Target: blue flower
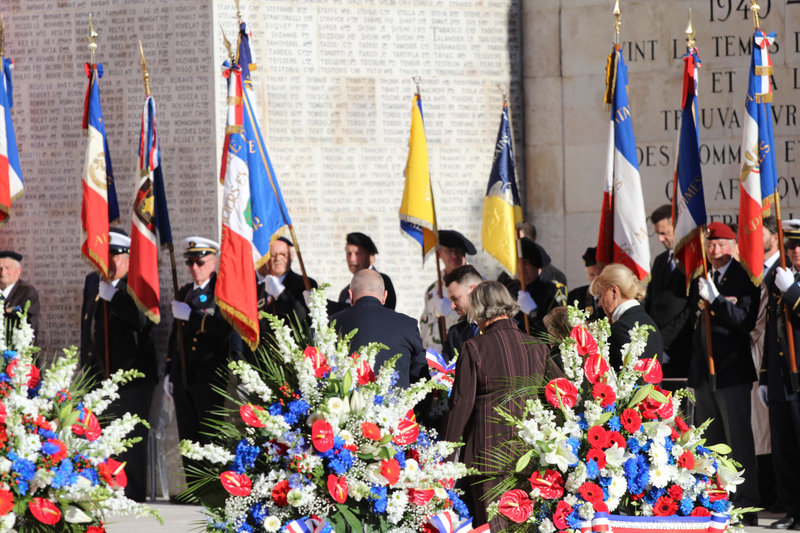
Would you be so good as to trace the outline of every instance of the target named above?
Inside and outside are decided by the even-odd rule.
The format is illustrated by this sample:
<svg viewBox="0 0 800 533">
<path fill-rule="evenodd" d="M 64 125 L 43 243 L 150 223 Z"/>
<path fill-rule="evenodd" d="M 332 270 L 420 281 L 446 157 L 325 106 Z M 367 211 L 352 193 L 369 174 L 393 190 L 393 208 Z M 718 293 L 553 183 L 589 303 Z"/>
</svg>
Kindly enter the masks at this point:
<svg viewBox="0 0 800 533">
<path fill-rule="evenodd" d="M 638 440 L 634 437 L 630 437 L 627 441 L 627 447 L 628 449 L 631 453 L 635 454 L 639 452 L 641 447 Z"/>
<path fill-rule="evenodd" d="M 580 413 L 578 416 L 578 425 L 580 429 L 586 431 L 589 427 L 585 417 L 584 413 Z"/>
<path fill-rule="evenodd" d="M 291 412 L 287 412 L 282 416 L 288 425 L 292 426 L 296 425 L 299 419 L 299 415 L 296 413 Z"/>
<path fill-rule="evenodd" d="M 665 492 L 665 488 L 655 489 L 648 490 L 643 499 L 644 502 L 650 505 L 654 505 L 659 498 L 664 495 L 666 491 Z"/>
<path fill-rule="evenodd" d="M 567 443 L 571 448 L 573 452 L 576 456 L 579 454 L 580 442 L 577 438 L 573 437 L 571 437 L 567 439 Z"/>
<path fill-rule="evenodd" d="M 268 407 L 268 412 L 273 416 L 281 416 L 283 411 L 282 407 L 279 403 L 275 402 Z"/>
<path fill-rule="evenodd" d="M 42 453 L 49 456 L 58 453 L 60 450 L 59 446 L 51 442 L 47 441 L 41 445 L 41 449 Z"/>
<path fill-rule="evenodd" d="M 456 512 L 463 520 L 467 520 L 471 518 L 468 507 L 454 490 L 448 490 L 447 493 L 449 498 L 453 504 L 453 508 Z"/>
<path fill-rule="evenodd" d="M 729 502 L 726 500 L 717 500 L 711 504 L 711 510 L 716 513 L 724 513 L 728 510 Z"/>
<path fill-rule="evenodd" d="M 301 488 L 305 485 L 303 476 L 297 474 L 293 474 L 289 476 L 288 480 L 290 488 L 297 489 Z"/>
<path fill-rule="evenodd" d="M 259 454 L 259 447 L 248 444 L 250 443 L 245 439 L 241 439 L 237 445 L 235 456 L 231 469 L 239 473 L 245 473 L 246 470 L 253 467 Z"/>
<path fill-rule="evenodd" d="M 694 504 L 692 500 L 688 497 L 684 497 L 680 502 L 679 507 L 679 511 L 681 515 L 685 516 L 689 516 L 694 508 Z"/>
<path fill-rule="evenodd" d="M 376 394 L 373 399 L 373 403 L 377 405 L 382 405 L 385 399 L 383 396 L 379 395 Z"/>
<path fill-rule="evenodd" d="M 599 469 L 597 463 L 594 459 L 590 459 L 586 464 L 586 471 L 588 479 L 594 480 L 598 477 L 599 473 Z"/>
<path fill-rule="evenodd" d="M 372 503 L 372 508 L 373 512 L 380 513 L 385 513 L 387 505 L 387 491 L 386 487 L 379 486 L 374 484 L 370 491 L 371 495 L 370 497 L 374 500 Z"/>
<path fill-rule="evenodd" d="M 603 411 L 606 412 L 614 412 L 616 408 L 616 403 L 612 403 L 604 408 Z"/>
<path fill-rule="evenodd" d="M 92 485 L 99 485 L 99 477 L 96 471 L 92 468 L 88 468 L 83 470 L 78 475 L 87 479 L 92 482 Z"/>
<path fill-rule="evenodd" d="M 580 530 L 582 526 L 582 519 L 580 518 L 579 511 L 581 505 L 576 505 L 573 509 L 571 513 L 567 516 L 566 521 L 570 528 L 576 530 Z"/>
<path fill-rule="evenodd" d="M 299 400 L 294 400 L 288 404 L 288 408 L 290 412 L 299 415 L 306 415 L 310 409 L 310 405 L 306 402 L 302 400 L 298 399 Z"/>
<path fill-rule="evenodd" d="M 73 484 L 77 477 L 73 471 L 73 462 L 68 458 L 66 458 L 61 461 L 56 469 L 54 469 L 54 477 L 51 483 L 53 488 L 59 489 Z"/>
<path fill-rule="evenodd" d="M 703 455 L 707 455 L 711 452 L 708 449 L 702 446 L 697 446 L 695 449 L 696 453 Z"/>
<path fill-rule="evenodd" d="M 345 449 L 339 451 L 336 457 L 328 463 L 329 468 L 334 471 L 338 475 L 342 475 L 348 471 L 353 465 L 353 458 L 351 452 Z"/>
<path fill-rule="evenodd" d="M 58 439 L 58 435 L 55 432 L 41 428 L 40 428 L 37 433 L 42 437 L 45 439 Z"/>
<path fill-rule="evenodd" d="M 399 465 L 401 469 L 405 469 L 406 467 L 405 453 L 401 450 L 398 450 L 394 457 L 398 462 Z"/>
<path fill-rule="evenodd" d="M 430 441 L 427 434 L 426 433 L 421 431 L 419 434 L 416 444 L 420 446 L 421 447 L 426 448 L 430 445 Z"/>
<path fill-rule="evenodd" d="M 609 428 L 613 431 L 620 431 L 621 427 L 621 423 L 619 417 L 620 416 L 613 416 L 608 420 L 607 424 Z M 613 407 L 613 405 L 609 407 Z"/>
<path fill-rule="evenodd" d="M 237 533 L 252 533 L 253 529 L 252 526 L 245 522 L 241 524 L 241 526 L 237 529 Z"/>
<path fill-rule="evenodd" d="M 664 437 L 664 446 L 667 452 L 670 456 L 671 459 L 671 453 L 673 446 L 673 442 L 671 438 L 669 437 Z"/>
<path fill-rule="evenodd" d="M 330 523 L 326 520 L 322 528 L 315 533 L 333 533 L 334 531 Z"/>
<path fill-rule="evenodd" d="M 249 512 L 257 524 L 261 524 L 264 520 L 269 514 L 267 506 L 264 503 L 258 502 L 251 506 Z"/>
</svg>

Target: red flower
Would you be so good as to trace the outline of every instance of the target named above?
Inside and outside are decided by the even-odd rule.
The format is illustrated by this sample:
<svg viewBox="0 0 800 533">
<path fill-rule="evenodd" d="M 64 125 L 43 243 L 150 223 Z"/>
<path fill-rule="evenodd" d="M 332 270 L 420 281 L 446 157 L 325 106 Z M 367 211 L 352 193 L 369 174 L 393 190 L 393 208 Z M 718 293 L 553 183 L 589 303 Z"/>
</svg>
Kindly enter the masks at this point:
<svg viewBox="0 0 800 533">
<path fill-rule="evenodd" d="M 419 424 L 414 419 L 404 418 L 398 425 L 398 429 L 393 433 L 392 441 L 396 444 L 402 446 L 415 443 L 419 435 Z"/>
<path fill-rule="evenodd" d="M 606 503 L 602 501 L 600 502 L 596 502 L 592 504 L 595 512 L 603 512 L 607 513 L 608 511 L 608 507 Z"/>
<path fill-rule="evenodd" d="M 609 366 L 606 360 L 599 354 L 593 354 L 586 358 L 584 365 L 584 371 L 589 382 L 594 384 L 600 382 L 608 371 L 609 370 Z"/>
<path fill-rule="evenodd" d="M 619 449 L 625 449 L 627 443 L 622 435 L 617 431 L 611 431 L 608 433 L 609 441 L 609 449 L 615 443 L 617 444 Z"/>
<path fill-rule="evenodd" d="M 362 435 L 367 439 L 375 441 L 380 441 L 382 437 L 380 429 L 376 424 L 369 422 L 363 422 L 361 425 Z"/>
<path fill-rule="evenodd" d="M 0 423 L 5 423 L 7 416 L 7 412 L 4 404 L 0 402 Z"/>
<path fill-rule="evenodd" d="M 710 511 L 708 509 L 704 507 L 699 506 L 694 508 L 690 514 L 690 516 L 695 516 L 706 517 L 711 515 Z"/>
<path fill-rule="evenodd" d="M 680 417 L 676 416 L 674 419 L 675 427 L 679 430 L 681 434 L 683 434 L 690 430 L 690 429 L 686 422 Z"/>
<path fill-rule="evenodd" d="M 387 479 L 389 485 L 394 485 L 399 481 L 401 469 L 400 470 L 399 462 L 394 458 L 381 461 L 380 472 L 383 477 Z"/>
<path fill-rule="evenodd" d="M 101 525 L 102 526 L 89 526 L 86 531 L 85 533 L 106 533 L 106 532 L 105 528 Z"/>
<path fill-rule="evenodd" d="M 668 494 L 672 499 L 676 501 L 680 501 L 683 497 L 683 490 L 680 486 L 673 484 L 668 490 Z"/>
<path fill-rule="evenodd" d="M 570 337 L 576 341 L 577 352 L 579 355 L 596 354 L 598 350 L 597 342 L 591 334 L 582 323 L 571 330 Z"/>
<path fill-rule="evenodd" d="M 418 450 L 412 448 L 407 451 L 406 452 L 406 458 L 409 459 L 413 459 L 418 462 L 419 462 L 419 454 Z"/>
<path fill-rule="evenodd" d="M 677 462 L 678 467 L 689 470 L 693 470 L 695 466 L 695 460 L 694 456 L 690 451 L 686 450 L 681 455 L 678 459 Z"/>
<path fill-rule="evenodd" d="M 649 396 L 647 397 L 638 404 L 643 417 L 649 420 L 654 420 L 658 418 L 668 418 L 673 414 L 673 409 L 671 399 L 671 392 L 666 391 L 655 385 L 654 390 L 663 394 L 667 397 L 667 401 L 662 403 Z"/>
<path fill-rule="evenodd" d="M 261 407 L 256 405 L 250 404 L 245 404 L 240 407 L 240 416 L 243 421 L 250 426 L 260 428 L 266 426 L 257 416 L 256 412 L 262 412 L 265 410 Z"/>
<path fill-rule="evenodd" d="M 288 480 L 283 480 L 276 484 L 273 489 L 272 494 L 272 498 L 276 505 L 280 507 L 285 507 L 288 503 L 287 495 L 290 489 Z"/>
<path fill-rule="evenodd" d="M 541 497 L 545 499 L 560 499 L 564 492 L 564 481 L 562 475 L 558 472 L 548 468 L 543 474 L 539 471 L 534 471 L 530 478 L 530 481 L 532 489 L 538 489 Z"/>
<path fill-rule="evenodd" d="M 90 441 L 96 440 L 101 435 L 101 427 L 95 415 L 84 408 L 82 412 L 81 417 L 83 420 L 77 423 L 73 424 L 72 429 L 73 433 L 79 436 L 85 436 Z"/>
<path fill-rule="evenodd" d="M 312 435 L 311 437 L 314 448 L 321 453 L 324 453 L 334 447 L 334 436 L 332 427 L 328 422 L 323 419 L 321 419 L 314 422 L 312 426 Z"/>
<path fill-rule="evenodd" d="M 29 370 L 27 375 L 28 379 L 27 385 L 29 389 L 34 389 L 40 383 L 41 379 L 40 372 L 38 368 L 34 365 L 29 365 Z M 18 359 L 14 359 L 7 365 L 6 372 L 11 378 L 15 375 L 15 369 L 18 363 Z"/>
<path fill-rule="evenodd" d="M 351 357 L 354 361 L 355 366 L 357 373 L 357 381 L 359 385 L 365 385 L 375 381 L 376 377 L 372 368 L 368 363 L 366 358 L 357 353 L 353 353 Z"/>
<path fill-rule="evenodd" d="M 498 511 L 504 516 L 516 523 L 523 523 L 531 516 L 533 508 L 533 503 L 526 492 L 520 489 L 512 489 L 503 494 L 499 502 Z"/>
<path fill-rule="evenodd" d="M 108 485 L 114 488 L 124 488 L 127 484 L 127 477 L 124 469 L 125 463 L 121 463 L 114 459 L 110 458 L 98 465 L 98 472 Z"/>
<path fill-rule="evenodd" d="M 601 426 L 596 425 L 589 428 L 587 435 L 587 439 L 592 447 L 605 448 L 609 447 L 610 444 L 608 436 L 607 430 Z"/>
<path fill-rule="evenodd" d="M 52 502 L 46 499 L 39 497 L 34 497 L 28 504 L 31 514 L 40 522 L 49 525 L 55 525 L 61 518 L 61 512 L 57 506 Z"/>
<path fill-rule="evenodd" d="M 329 474 L 327 481 L 327 487 L 332 498 L 338 503 L 342 503 L 347 499 L 348 489 L 347 482 L 345 476 L 338 477 L 333 474 Z"/>
<path fill-rule="evenodd" d="M 14 499 L 13 494 L 9 491 L 0 489 L 0 515 L 5 515 L 13 509 L 14 503 Z"/>
<path fill-rule="evenodd" d="M 604 495 L 601 487 L 595 483 L 591 482 L 584 482 L 579 488 L 579 492 L 582 498 L 586 501 L 590 503 L 594 503 L 603 501 Z"/>
<path fill-rule="evenodd" d="M 549 382 L 545 389 L 545 395 L 549 404 L 555 408 L 561 407 L 562 405 L 571 408 L 575 406 L 577 399 L 577 390 L 573 383 L 565 378 L 558 378 Z"/>
<path fill-rule="evenodd" d="M 613 404 L 617 398 L 613 387 L 601 382 L 599 382 L 594 384 L 592 391 L 593 396 L 596 400 L 600 400 L 600 405 L 603 407 L 607 407 Z"/>
<path fill-rule="evenodd" d="M 222 473 L 219 477 L 226 491 L 235 496 L 247 496 L 251 493 L 252 483 L 249 477 L 234 471 L 227 471 Z"/>
<path fill-rule="evenodd" d="M 559 500 L 555 511 L 552 518 L 554 524 L 557 529 L 562 530 L 566 530 L 568 527 L 566 520 L 572 511 L 572 507 L 568 503 L 563 500 Z"/>
<path fill-rule="evenodd" d="M 602 449 L 593 447 L 587 452 L 586 459 L 588 461 L 594 459 L 599 469 L 603 468 L 607 465 L 606 454 Z"/>
<path fill-rule="evenodd" d="M 50 463 L 54 465 L 59 462 L 63 459 L 68 455 L 66 446 L 61 440 L 51 438 L 46 440 L 47 442 L 56 446 L 59 448 L 59 451 L 49 456 Z"/>
<path fill-rule="evenodd" d="M 418 506 L 422 506 L 428 503 L 433 497 L 436 492 L 432 489 L 416 489 L 412 488 L 408 489 L 408 493 L 409 501 L 414 504 Z"/>
<path fill-rule="evenodd" d="M 678 503 L 670 497 L 665 495 L 659 498 L 655 503 L 653 507 L 653 512 L 654 516 L 671 516 L 675 515 L 678 509 Z"/>
<path fill-rule="evenodd" d="M 663 376 L 662 369 L 660 364 L 656 358 L 650 358 L 648 359 L 640 359 L 635 363 L 634 370 L 644 372 L 643 378 L 645 382 L 653 384 L 661 383 Z"/>
<path fill-rule="evenodd" d="M 331 367 L 327 363 L 325 355 L 320 352 L 316 347 L 308 346 L 304 351 L 304 357 L 312 360 L 313 367 L 315 372 L 315 377 L 322 378 L 331 371 Z"/>
<path fill-rule="evenodd" d="M 628 408 L 624 410 L 621 416 L 621 422 L 625 430 L 631 433 L 638 431 L 641 426 L 642 422 L 641 418 L 636 410 Z"/>
</svg>

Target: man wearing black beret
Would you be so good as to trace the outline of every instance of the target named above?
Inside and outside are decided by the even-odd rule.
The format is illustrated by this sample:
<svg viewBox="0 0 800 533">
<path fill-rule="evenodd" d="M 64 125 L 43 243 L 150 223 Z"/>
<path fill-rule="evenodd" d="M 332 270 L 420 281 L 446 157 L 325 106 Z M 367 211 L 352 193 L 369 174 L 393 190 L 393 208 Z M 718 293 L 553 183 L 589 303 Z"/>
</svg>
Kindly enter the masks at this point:
<svg viewBox="0 0 800 533">
<path fill-rule="evenodd" d="M 596 320 L 606 315 L 598 304 L 598 298 L 593 296 L 589 290 L 589 285 L 584 285 L 570 290 L 567 298 L 568 305 L 573 305 L 576 301 L 579 309 L 586 311 L 590 314 L 589 320 Z M 584 264 L 587 277 L 589 284 L 598 276 L 602 270 L 604 265 L 596 261 L 596 247 L 588 247 L 582 257 Z"/>
<path fill-rule="evenodd" d="M 544 251 L 542 247 L 530 239 L 525 237 L 521 239 L 522 259 L 520 267 L 523 271 L 526 285 L 524 290 L 520 290 L 519 283 L 516 279 L 516 286 L 509 287 L 510 295 L 515 296 L 522 312 L 528 315 L 530 319 L 531 334 L 537 331 L 545 331 L 543 320 L 544 316 L 554 307 L 566 304 L 566 295 L 556 283 L 542 279 L 540 274 L 544 264 Z M 525 321 L 519 320 L 520 328 Z"/>
<path fill-rule="evenodd" d="M 34 331 L 34 340 L 38 339 L 38 322 L 40 310 L 39 296 L 37 290 L 30 284 L 20 279 L 22 255 L 13 251 L 0 251 L 0 298 L 5 316 L 14 322 L 18 320 L 17 313 L 23 311 L 27 303 L 31 302 L 28 311 L 27 320 Z M 6 340 L 6 346 L 10 341 L 10 336 Z M 9 328 L 5 331 L 10 332 L 14 328 Z"/>
<path fill-rule="evenodd" d="M 374 266 L 375 256 L 378 252 L 377 248 L 370 237 L 360 232 L 353 232 L 346 235 L 346 245 L 345 249 L 347 262 L 350 272 L 354 274 L 364 269 L 376 270 Z M 385 288 L 387 295 L 383 305 L 388 308 L 394 310 L 396 306 L 396 294 L 391 280 L 387 274 L 379 273 L 383 279 Z M 345 308 L 350 305 L 349 284 L 341 292 L 339 298 L 339 305 L 337 310 Z"/>
</svg>

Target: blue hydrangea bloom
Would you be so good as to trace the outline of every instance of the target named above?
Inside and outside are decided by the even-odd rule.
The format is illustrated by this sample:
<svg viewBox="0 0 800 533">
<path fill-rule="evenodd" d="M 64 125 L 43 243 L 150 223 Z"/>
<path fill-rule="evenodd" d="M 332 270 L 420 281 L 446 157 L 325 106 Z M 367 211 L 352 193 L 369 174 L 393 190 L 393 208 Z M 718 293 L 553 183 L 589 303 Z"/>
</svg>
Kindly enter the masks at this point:
<svg viewBox="0 0 800 533">
<path fill-rule="evenodd" d="M 338 452 L 336 457 L 328 463 L 329 468 L 334 471 L 338 475 L 342 475 L 352 468 L 354 460 L 350 450 L 343 449 Z"/>
<path fill-rule="evenodd" d="M 594 459 L 590 459 L 586 464 L 587 479 L 595 480 L 599 474 L 599 469 L 597 463 Z"/>
<path fill-rule="evenodd" d="M 455 511 L 462 519 L 467 520 L 471 518 L 467 505 L 464 503 L 456 492 L 452 490 L 448 490 L 447 493 L 453 505 L 453 508 Z"/>
<path fill-rule="evenodd" d="M 386 487 L 374 485 L 371 489 L 372 507 L 373 512 L 380 513 L 385 513 L 387 505 L 387 491 Z"/>
<path fill-rule="evenodd" d="M 248 469 L 253 467 L 260 451 L 258 446 L 250 445 L 246 439 L 241 439 L 237 445 L 235 457 L 230 469 L 239 473 L 243 473 Z"/>
</svg>

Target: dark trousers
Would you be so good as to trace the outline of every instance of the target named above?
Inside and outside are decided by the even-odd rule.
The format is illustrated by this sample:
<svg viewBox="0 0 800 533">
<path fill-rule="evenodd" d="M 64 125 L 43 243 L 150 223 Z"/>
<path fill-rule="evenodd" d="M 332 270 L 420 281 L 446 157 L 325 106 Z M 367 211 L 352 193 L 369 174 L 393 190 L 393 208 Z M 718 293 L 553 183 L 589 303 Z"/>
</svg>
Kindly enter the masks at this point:
<svg viewBox="0 0 800 533">
<path fill-rule="evenodd" d="M 695 424 L 699 425 L 709 418 L 713 419 L 705 434 L 708 444 L 726 443 L 730 446 L 732 458 L 743 466 L 744 472 L 744 482 L 737 487 L 733 500 L 738 507 L 757 507 L 760 502 L 758 483 L 757 464 L 751 422 L 751 383 L 729 386 L 712 391 L 707 381 L 695 389 L 696 402 L 695 411 Z"/>
<path fill-rule="evenodd" d="M 800 474 L 800 399 L 785 401 L 769 401 L 769 415 L 773 465 L 777 482 L 778 498 L 780 502 L 785 504 L 787 515 L 800 519 L 800 486 L 797 479 Z"/>
</svg>

